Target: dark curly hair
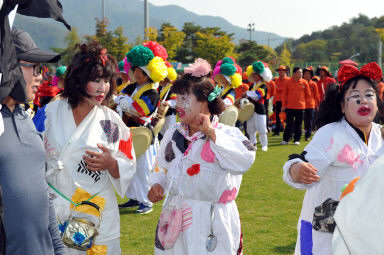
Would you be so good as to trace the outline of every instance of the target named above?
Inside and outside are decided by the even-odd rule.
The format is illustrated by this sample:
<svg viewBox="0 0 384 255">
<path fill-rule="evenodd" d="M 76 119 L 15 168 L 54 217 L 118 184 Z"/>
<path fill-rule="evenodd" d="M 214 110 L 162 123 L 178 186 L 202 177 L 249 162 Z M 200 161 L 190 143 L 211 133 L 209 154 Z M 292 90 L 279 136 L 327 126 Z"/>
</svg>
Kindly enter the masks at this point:
<svg viewBox="0 0 384 255">
<path fill-rule="evenodd" d="M 109 80 L 110 85 L 110 89 L 105 98 L 105 100 L 109 100 L 116 88 L 116 78 L 117 62 L 110 54 L 106 54 L 106 50 L 97 41 L 93 41 L 87 44 L 79 44 L 75 47 L 80 49 L 74 56 L 72 62 L 67 71 L 64 88 L 63 97 L 68 99 L 69 104 L 74 108 L 86 97 L 90 97 L 86 91 L 86 86 L 88 82 L 97 80 L 99 78 L 105 78 Z"/>
<path fill-rule="evenodd" d="M 210 93 L 214 90 L 215 86 L 209 76 L 199 77 L 192 76 L 191 74 L 187 73 L 182 76 L 176 80 L 171 89 L 173 93 L 180 94 L 188 94 L 193 93 L 198 101 L 202 102 L 207 101 L 208 103 L 208 107 L 209 111 L 212 115 L 216 115 L 220 114 L 225 110 L 225 106 L 223 100 L 219 97 L 210 102 L 208 101 L 208 97 Z"/>
<path fill-rule="evenodd" d="M 325 94 L 324 101 L 320 104 L 319 111 L 316 122 L 318 128 L 330 123 L 339 121 L 343 118 L 344 114 L 342 113 L 341 104 L 345 100 L 345 96 L 346 92 L 350 87 L 355 88 L 359 80 L 366 80 L 375 91 L 378 109 L 378 111 L 374 121 L 378 121 L 383 120 L 384 113 L 384 109 L 383 104 L 378 95 L 376 86 L 372 80 L 366 77 L 362 76 L 358 76 L 349 80 L 341 87 L 337 84 L 333 83 L 329 85 L 327 89 Z"/>
</svg>

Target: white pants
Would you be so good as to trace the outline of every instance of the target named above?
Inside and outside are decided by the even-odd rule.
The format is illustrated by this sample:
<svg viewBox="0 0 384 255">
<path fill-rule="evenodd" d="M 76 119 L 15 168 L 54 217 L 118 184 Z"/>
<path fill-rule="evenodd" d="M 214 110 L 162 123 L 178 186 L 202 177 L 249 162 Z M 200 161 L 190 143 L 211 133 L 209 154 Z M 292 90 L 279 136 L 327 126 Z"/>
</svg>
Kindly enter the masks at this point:
<svg viewBox="0 0 384 255">
<path fill-rule="evenodd" d="M 247 132 L 249 136 L 250 140 L 253 144 L 257 144 L 256 133 L 257 132 L 259 132 L 259 136 L 260 142 L 262 146 L 268 146 L 267 130 L 266 125 L 266 115 L 262 115 L 255 113 L 254 112 L 252 116 L 247 122 Z"/>
<path fill-rule="evenodd" d="M 176 117 L 173 113 L 172 115 L 165 116 L 165 123 L 161 131 L 160 132 L 164 137 L 165 132 L 174 125 L 176 124 Z"/>
<path fill-rule="evenodd" d="M 120 242 L 120 238 L 116 238 L 106 242 L 104 242 L 98 243 L 96 240 L 96 245 L 103 245 L 107 246 L 107 253 L 105 254 L 103 253 L 99 255 L 120 255 L 121 253 Z M 64 245 L 65 246 L 64 250 L 65 248 L 64 254 L 67 255 L 86 255 L 87 253 L 87 251 L 82 251 L 71 248 L 68 247 Z"/>
<path fill-rule="evenodd" d="M 148 182 L 150 174 L 154 164 L 157 153 L 158 147 L 160 147 L 156 136 L 154 144 L 149 146 L 145 153 L 136 158 L 136 172 L 131 183 L 128 188 L 126 195 L 128 198 L 136 200 L 149 206 L 152 206 L 152 202 L 149 201 L 147 195 L 150 189 L 149 182 Z"/>
</svg>

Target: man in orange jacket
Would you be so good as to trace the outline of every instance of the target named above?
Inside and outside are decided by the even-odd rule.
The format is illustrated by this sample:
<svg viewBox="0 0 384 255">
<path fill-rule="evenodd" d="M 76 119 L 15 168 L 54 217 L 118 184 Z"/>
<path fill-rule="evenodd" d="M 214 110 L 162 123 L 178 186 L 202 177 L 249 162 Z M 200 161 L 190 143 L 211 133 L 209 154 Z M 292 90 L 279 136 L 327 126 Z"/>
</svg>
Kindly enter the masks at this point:
<svg viewBox="0 0 384 255">
<path fill-rule="evenodd" d="M 305 99 L 310 96 L 310 91 L 308 83 L 306 80 L 302 79 L 302 69 L 299 67 L 295 67 L 293 70 L 293 77 L 288 80 L 285 85 L 283 90 L 282 99 L 282 110 L 286 112 L 286 127 L 284 131 L 282 144 L 284 145 L 287 144 L 291 137 L 293 124 L 294 126 L 294 144 L 299 145 L 300 143 L 303 115 L 305 107 Z"/>
<path fill-rule="evenodd" d="M 316 108 L 318 108 L 319 102 L 319 97 L 317 88 L 317 84 L 313 81 L 312 80 L 314 74 L 312 65 L 309 67 L 304 69 L 303 72 L 303 78 L 308 82 L 310 90 L 310 96 L 306 98 L 306 105 L 304 113 L 304 126 L 306 131 L 305 134 L 305 140 L 307 141 L 311 135 L 312 134 L 313 126 L 313 121 Z"/>
<path fill-rule="evenodd" d="M 275 79 L 275 94 L 273 102 L 274 108 L 274 113 L 275 111 L 277 117 L 276 120 L 276 126 L 275 131 L 273 135 L 279 135 L 281 128 L 281 122 L 280 115 L 282 104 L 282 95 L 285 84 L 290 78 L 287 75 L 287 69 L 285 66 L 281 65 L 276 69 L 277 73 L 278 71 L 279 77 Z"/>
</svg>

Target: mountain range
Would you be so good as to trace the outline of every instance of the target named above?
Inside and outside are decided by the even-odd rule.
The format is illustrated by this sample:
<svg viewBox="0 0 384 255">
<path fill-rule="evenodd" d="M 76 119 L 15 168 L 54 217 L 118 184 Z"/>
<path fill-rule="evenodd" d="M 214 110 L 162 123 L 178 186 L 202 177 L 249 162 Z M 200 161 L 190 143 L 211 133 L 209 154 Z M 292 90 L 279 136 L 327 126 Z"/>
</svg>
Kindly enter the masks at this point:
<svg viewBox="0 0 384 255">
<path fill-rule="evenodd" d="M 192 22 L 203 27 L 219 27 L 224 31 L 228 33 L 234 33 L 235 44 L 240 41 L 249 39 L 249 31 L 245 28 L 239 27 L 232 24 L 223 18 L 219 17 L 196 14 L 176 5 L 156 6 L 149 3 L 149 26 L 159 28 L 162 23 L 169 22 L 174 26 L 181 30 L 185 22 Z M 134 42 L 139 35 L 143 39 L 144 15 L 144 2 L 141 0 L 105 0 L 105 16 L 109 21 L 108 30 L 114 30 L 119 26 L 124 27 L 124 35 L 128 37 L 129 42 Z M 15 21 L 15 26 L 30 33 L 40 48 L 47 49 L 52 47 L 61 48 L 65 47 L 64 39 L 68 31 L 62 24 L 50 19 L 41 19 L 19 15 L 17 15 Z M 102 15 L 102 0 L 61 0 L 63 8 L 63 14 L 67 22 L 72 26 L 78 28 L 80 36 L 87 35 L 91 35 L 95 33 L 96 17 L 101 19 Z M 276 34 L 262 31 L 252 31 L 252 37 L 257 43 L 271 46 L 273 49 L 287 39 Z"/>
</svg>

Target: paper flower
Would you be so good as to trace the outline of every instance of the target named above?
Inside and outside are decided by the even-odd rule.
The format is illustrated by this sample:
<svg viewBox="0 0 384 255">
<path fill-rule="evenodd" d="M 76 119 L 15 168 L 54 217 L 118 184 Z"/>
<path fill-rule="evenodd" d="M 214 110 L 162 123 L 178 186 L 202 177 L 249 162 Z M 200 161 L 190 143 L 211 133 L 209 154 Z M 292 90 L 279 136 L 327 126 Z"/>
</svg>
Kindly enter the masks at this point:
<svg viewBox="0 0 384 255">
<path fill-rule="evenodd" d="M 188 67 L 184 69 L 184 73 L 188 73 L 195 77 L 202 77 L 208 75 L 212 70 L 210 64 L 205 60 L 201 58 L 197 58 L 194 63 L 189 65 Z"/>
<path fill-rule="evenodd" d="M 187 170 L 187 174 L 191 176 L 198 174 L 200 171 L 200 166 L 199 164 L 195 164 L 193 165 L 189 168 Z"/>
</svg>

